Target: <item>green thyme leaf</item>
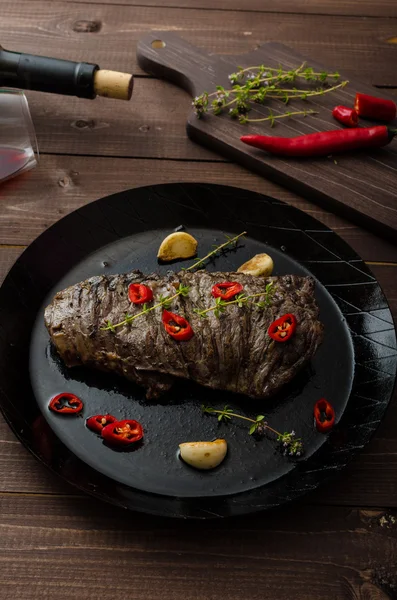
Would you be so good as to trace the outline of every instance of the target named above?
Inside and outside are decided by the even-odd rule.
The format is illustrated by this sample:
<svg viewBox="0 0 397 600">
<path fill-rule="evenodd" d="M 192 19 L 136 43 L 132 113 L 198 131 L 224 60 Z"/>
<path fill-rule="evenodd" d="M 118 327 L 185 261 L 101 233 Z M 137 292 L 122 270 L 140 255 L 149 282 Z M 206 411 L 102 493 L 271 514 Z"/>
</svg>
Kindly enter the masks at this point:
<svg viewBox="0 0 397 600">
<path fill-rule="evenodd" d="M 110 320 L 109 319 L 106 323 L 106 328 L 103 329 L 107 329 L 113 332 L 114 333 L 115 333 L 115 329 Z"/>
<path fill-rule="evenodd" d="M 170 296 L 165 296 L 162 294 L 161 294 L 159 299 L 159 303 L 163 309 L 168 310 L 171 306 Z"/>
<path fill-rule="evenodd" d="M 190 291 L 190 287 L 182 284 L 179 284 L 177 291 L 178 294 L 184 296 L 184 297 L 188 295 Z"/>
</svg>

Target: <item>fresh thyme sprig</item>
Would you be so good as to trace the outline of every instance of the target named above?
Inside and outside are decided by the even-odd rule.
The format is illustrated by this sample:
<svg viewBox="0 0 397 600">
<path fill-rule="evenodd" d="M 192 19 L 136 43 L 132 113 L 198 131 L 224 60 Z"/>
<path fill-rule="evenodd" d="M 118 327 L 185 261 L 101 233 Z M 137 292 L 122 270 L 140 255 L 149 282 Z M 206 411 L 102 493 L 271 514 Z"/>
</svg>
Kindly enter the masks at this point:
<svg viewBox="0 0 397 600">
<path fill-rule="evenodd" d="M 263 309 L 268 307 L 271 306 L 272 302 L 272 298 L 276 288 L 274 286 L 274 282 L 272 279 L 265 287 L 265 297 L 264 301 L 261 301 L 254 304 L 257 306 Z"/>
<path fill-rule="evenodd" d="M 249 435 L 257 434 L 258 435 L 262 435 L 267 431 L 269 431 L 275 435 L 277 440 L 281 445 L 281 449 L 284 455 L 300 457 L 304 451 L 303 443 L 301 439 L 296 437 L 295 431 L 281 433 L 271 427 L 265 419 L 265 415 L 259 415 L 254 419 L 236 413 L 226 405 L 223 410 L 218 410 L 208 406 L 202 405 L 201 408 L 204 413 L 212 414 L 216 414 L 219 422 L 229 420 L 233 417 L 241 419 L 250 422 L 251 424 L 249 431 Z"/>
<path fill-rule="evenodd" d="M 143 306 L 143 310 L 136 314 L 132 315 L 126 313 L 124 320 L 113 325 L 109 319 L 106 323 L 106 326 L 101 328 L 102 332 L 103 331 L 111 330 L 114 334 L 116 328 L 117 328 L 130 323 L 139 317 L 160 307 L 164 309 L 170 308 L 172 301 L 180 295 L 187 296 L 190 290 L 189 286 L 184 286 L 183 284 L 179 284 L 178 288 L 176 288 L 176 293 L 170 296 L 166 296 L 160 295 L 159 302 L 150 307 L 148 307 L 146 303 Z"/>
<path fill-rule="evenodd" d="M 228 75 L 233 88 L 227 89 L 223 86 L 217 86 L 216 91 L 211 93 L 205 92 L 194 98 L 192 104 L 196 114 L 200 118 L 205 112 L 211 112 L 216 115 L 223 114 L 227 108 L 230 117 L 239 119 L 241 123 L 269 121 L 272 127 L 278 119 L 299 115 L 307 116 L 316 112 L 311 110 L 289 112 L 275 116 L 271 111 L 268 116 L 258 119 L 248 119 L 247 114 L 251 109 L 251 102 L 263 104 L 269 99 L 278 99 L 287 104 L 294 99 L 305 99 L 331 92 L 346 85 L 349 81 L 344 81 L 328 87 L 322 87 L 312 90 L 286 86 L 286 84 L 293 83 L 297 80 L 302 80 L 319 83 L 323 86 L 329 82 L 337 81 L 340 76 L 337 72 L 331 73 L 324 71 L 318 72 L 302 63 L 298 68 L 289 70 L 267 67 L 263 65 L 241 68 L 235 73 Z"/>
<path fill-rule="evenodd" d="M 232 238 L 226 235 L 227 241 L 219 246 L 215 247 L 215 249 L 210 252 L 205 256 L 203 258 L 199 258 L 196 262 L 189 267 L 181 270 L 189 271 L 196 268 L 201 265 L 207 260 L 212 257 L 220 253 L 225 248 L 234 244 L 236 244 L 239 239 L 248 233 L 245 231 Z"/>
<path fill-rule="evenodd" d="M 236 115 L 231 115 L 233 118 L 234 116 L 238 117 L 240 123 L 243 124 L 250 122 L 259 122 L 270 121 L 270 126 L 273 127 L 276 121 L 285 118 L 289 118 L 293 116 L 300 115 L 306 117 L 307 115 L 318 114 L 318 111 L 313 110 L 297 111 L 293 112 L 289 111 L 285 113 L 277 115 L 274 115 L 272 111 L 269 108 L 269 114 L 267 117 L 256 119 L 249 119 L 243 114 L 239 115 L 237 110 Z"/>
<path fill-rule="evenodd" d="M 273 280 L 266 285 L 264 292 L 250 295 L 243 293 L 238 294 L 233 300 L 228 301 L 224 300 L 219 297 L 215 299 L 215 304 L 207 309 L 203 310 L 197 309 L 192 310 L 201 317 L 207 318 L 208 313 L 213 311 L 215 316 L 219 317 L 221 313 L 225 312 L 226 308 L 230 305 L 236 305 L 240 308 L 247 304 L 249 300 L 265 295 L 265 299 L 262 301 L 252 303 L 262 309 L 271 306 L 271 299 L 275 289 L 273 286 Z"/>
<path fill-rule="evenodd" d="M 336 80 L 340 78 L 339 72 L 329 73 L 327 71 L 315 72 L 312 67 L 307 67 L 305 60 L 300 66 L 295 69 L 289 70 L 285 70 L 280 67 L 276 68 L 267 67 L 263 65 L 255 66 L 244 68 L 240 67 L 238 71 L 229 75 L 229 79 L 233 84 L 244 78 L 243 77 L 246 72 L 251 79 L 254 77 L 277 78 L 283 77 L 287 81 L 294 81 L 298 77 L 303 78 L 308 81 L 313 81 L 324 82 L 330 79 Z M 258 70 L 257 74 L 253 73 Z"/>
</svg>

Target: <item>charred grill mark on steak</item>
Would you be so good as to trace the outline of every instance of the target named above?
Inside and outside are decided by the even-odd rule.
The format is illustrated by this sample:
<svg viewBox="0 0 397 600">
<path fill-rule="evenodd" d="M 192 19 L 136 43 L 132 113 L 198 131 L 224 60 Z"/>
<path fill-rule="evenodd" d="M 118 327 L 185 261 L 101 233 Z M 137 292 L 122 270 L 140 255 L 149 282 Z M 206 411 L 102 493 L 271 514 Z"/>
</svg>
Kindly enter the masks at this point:
<svg viewBox="0 0 397 600">
<path fill-rule="evenodd" d="M 294 275 L 267 278 L 255 277 L 239 273 L 210 273 L 206 271 L 171 273 L 163 278 L 155 274 L 146 276 L 137 271 L 122 275 L 93 277 L 58 293 L 45 312 L 45 322 L 53 343 L 67 366 L 83 364 L 104 370 L 113 371 L 145 387 L 148 397 L 157 397 L 170 388 L 175 378 L 186 378 L 209 387 L 237 392 L 256 398 L 265 398 L 274 394 L 294 377 L 297 373 L 313 356 L 322 340 L 323 327 L 318 318 L 319 311 L 314 296 L 314 282 L 313 278 Z M 143 307 L 130 304 L 128 297 L 128 285 L 133 282 L 143 282 L 152 288 L 156 302 L 161 295 L 173 295 L 179 283 L 190 287 L 189 296 L 175 298 L 170 309 L 187 318 L 196 334 L 187 342 L 177 342 L 167 334 L 162 324 L 160 308 L 143 315 L 128 325 L 121 326 L 113 333 L 102 329 L 106 321 L 117 323 L 123 320 L 126 313 L 133 314 L 141 311 Z M 195 307 L 204 310 L 214 305 L 211 289 L 214 284 L 225 280 L 241 282 L 247 294 L 264 293 L 254 301 L 265 300 L 265 285 L 273 280 L 274 288 L 270 306 L 263 310 L 248 302 L 242 309 L 232 304 L 217 318 L 212 310 L 205 319 L 194 313 Z M 287 344 L 277 344 L 266 334 L 270 323 L 279 316 L 288 312 L 295 313 L 298 323 L 296 333 Z"/>
</svg>

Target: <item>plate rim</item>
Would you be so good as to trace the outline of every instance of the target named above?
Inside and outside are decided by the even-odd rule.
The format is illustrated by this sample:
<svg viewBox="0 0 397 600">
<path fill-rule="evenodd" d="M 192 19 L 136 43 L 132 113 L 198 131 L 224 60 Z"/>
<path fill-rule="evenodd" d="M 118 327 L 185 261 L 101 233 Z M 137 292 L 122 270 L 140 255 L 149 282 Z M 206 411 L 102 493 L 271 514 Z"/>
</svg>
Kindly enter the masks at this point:
<svg viewBox="0 0 397 600">
<path fill-rule="evenodd" d="M 8 405 L 0 382 L 0 408 L 8 424 L 22 443 L 37 459 L 54 473 L 75 487 L 86 493 L 116 505 L 152 514 L 190 518 L 211 518 L 250 513 L 280 505 L 280 501 L 262 503 L 256 498 L 257 494 L 263 487 L 224 497 L 184 498 L 169 497 L 138 490 L 117 482 L 100 473 L 79 459 L 56 437 L 56 450 L 65 461 L 72 455 L 74 466 L 78 472 L 82 469 L 96 475 L 93 479 L 97 482 L 91 490 L 89 485 L 81 485 L 72 477 L 68 476 L 65 470 L 47 460 L 36 448 L 30 433 L 23 428 L 27 426 L 14 410 Z M 396 332 L 393 316 L 387 299 L 379 283 L 369 268 L 354 250 L 339 235 L 310 215 L 295 207 L 269 196 L 234 186 L 201 182 L 193 182 L 185 183 L 175 182 L 171 183 L 151 185 L 128 189 L 93 201 L 73 211 L 56 222 L 49 228 L 43 232 L 27 247 L 14 264 L 7 275 L 0 289 L 0 307 L 3 294 L 14 271 L 19 269 L 24 260 L 60 228 L 68 225 L 78 213 L 92 210 L 93 205 L 112 201 L 149 190 L 179 186 L 183 189 L 191 186 L 210 187 L 218 190 L 225 189 L 255 197 L 264 202 L 289 208 L 293 212 L 320 226 L 321 231 L 330 233 L 362 263 L 365 272 L 372 276 L 382 295 L 391 318 L 391 329 Z M 358 449 L 354 448 L 334 469 L 324 469 L 324 465 L 315 471 L 317 482 L 308 481 L 302 490 L 291 492 L 290 500 L 298 498 L 319 485 L 346 466 L 351 458 L 357 453 Z M 376 423 L 372 421 L 371 428 L 367 432 L 360 450 L 369 442 L 379 427 L 395 389 L 397 369 L 397 365 L 393 376 L 393 383 L 387 400 L 383 401 L 381 414 Z M 106 491 L 109 486 L 117 489 L 117 499 Z M 307 462 L 302 460 L 292 472 L 303 471 L 301 466 Z M 45 434 L 50 440 L 55 435 L 47 424 L 48 430 Z M 342 454 L 349 451 L 342 445 L 339 450 Z M 293 259 L 310 269 L 303 262 L 292 255 Z M 289 473 L 277 481 L 290 477 Z M 148 496 L 156 500 L 148 503 Z M 42 414 L 34 401 L 37 411 Z M 98 486 L 104 487 L 99 493 Z M 335 301 L 334 295 L 330 293 L 331 297 Z M 160 509 L 155 505 L 161 503 Z"/>
</svg>

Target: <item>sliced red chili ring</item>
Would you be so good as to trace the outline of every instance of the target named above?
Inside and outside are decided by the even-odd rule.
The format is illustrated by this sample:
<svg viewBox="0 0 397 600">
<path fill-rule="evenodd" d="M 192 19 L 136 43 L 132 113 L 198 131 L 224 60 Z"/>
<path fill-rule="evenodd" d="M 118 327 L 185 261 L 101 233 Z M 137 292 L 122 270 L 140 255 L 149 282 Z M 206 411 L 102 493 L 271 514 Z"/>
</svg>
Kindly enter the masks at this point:
<svg viewBox="0 0 397 600">
<path fill-rule="evenodd" d="M 164 310 L 162 314 L 162 321 L 165 329 L 168 334 L 175 339 L 179 341 L 185 341 L 189 340 L 194 336 L 194 332 L 188 321 L 183 317 L 179 315 L 166 310 Z"/>
<path fill-rule="evenodd" d="M 334 425 L 335 421 L 335 411 L 333 407 L 325 398 L 321 398 L 321 399 L 317 401 L 314 407 L 314 415 L 316 427 L 319 432 L 325 433 L 331 430 Z"/>
<path fill-rule="evenodd" d="M 296 329 L 297 321 L 295 315 L 288 313 L 275 320 L 271 325 L 268 330 L 268 334 L 274 341 L 279 342 L 285 342 L 289 340 L 293 335 Z"/>
<path fill-rule="evenodd" d="M 102 430 L 101 435 L 103 439 L 111 445 L 120 446 L 127 446 L 136 442 L 137 442 L 143 438 L 143 429 L 140 423 L 134 420 L 125 419 L 125 420 L 115 421 L 105 426 Z"/>
<path fill-rule="evenodd" d="M 130 284 L 128 290 L 128 294 L 130 302 L 134 304 L 143 304 L 149 302 L 153 299 L 153 293 L 151 289 L 147 286 L 143 284 Z"/>
<path fill-rule="evenodd" d="M 76 396 L 77 395 L 70 393 L 64 392 L 55 396 L 50 400 L 49 407 L 50 410 L 59 414 L 66 414 L 70 415 L 79 414 L 82 410 L 84 405 L 81 399 Z"/>
<path fill-rule="evenodd" d="M 236 282 L 222 282 L 215 284 L 212 288 L 212 296 L 216 298 L 220 298 L 223 300 L 229 300 L 242 291 L 244 287 L 240 283 Z"/>
<path fill-rule="evenodd" d="M 117 419 L 113 415 L 107 414 L 105 415 L 96 415 L 89 417 L 86 421 L 86 426 L 92 431 L 96 433 L 101 434 L 104 427 L 110 424 L 115 422 Z"/>
</svg>

